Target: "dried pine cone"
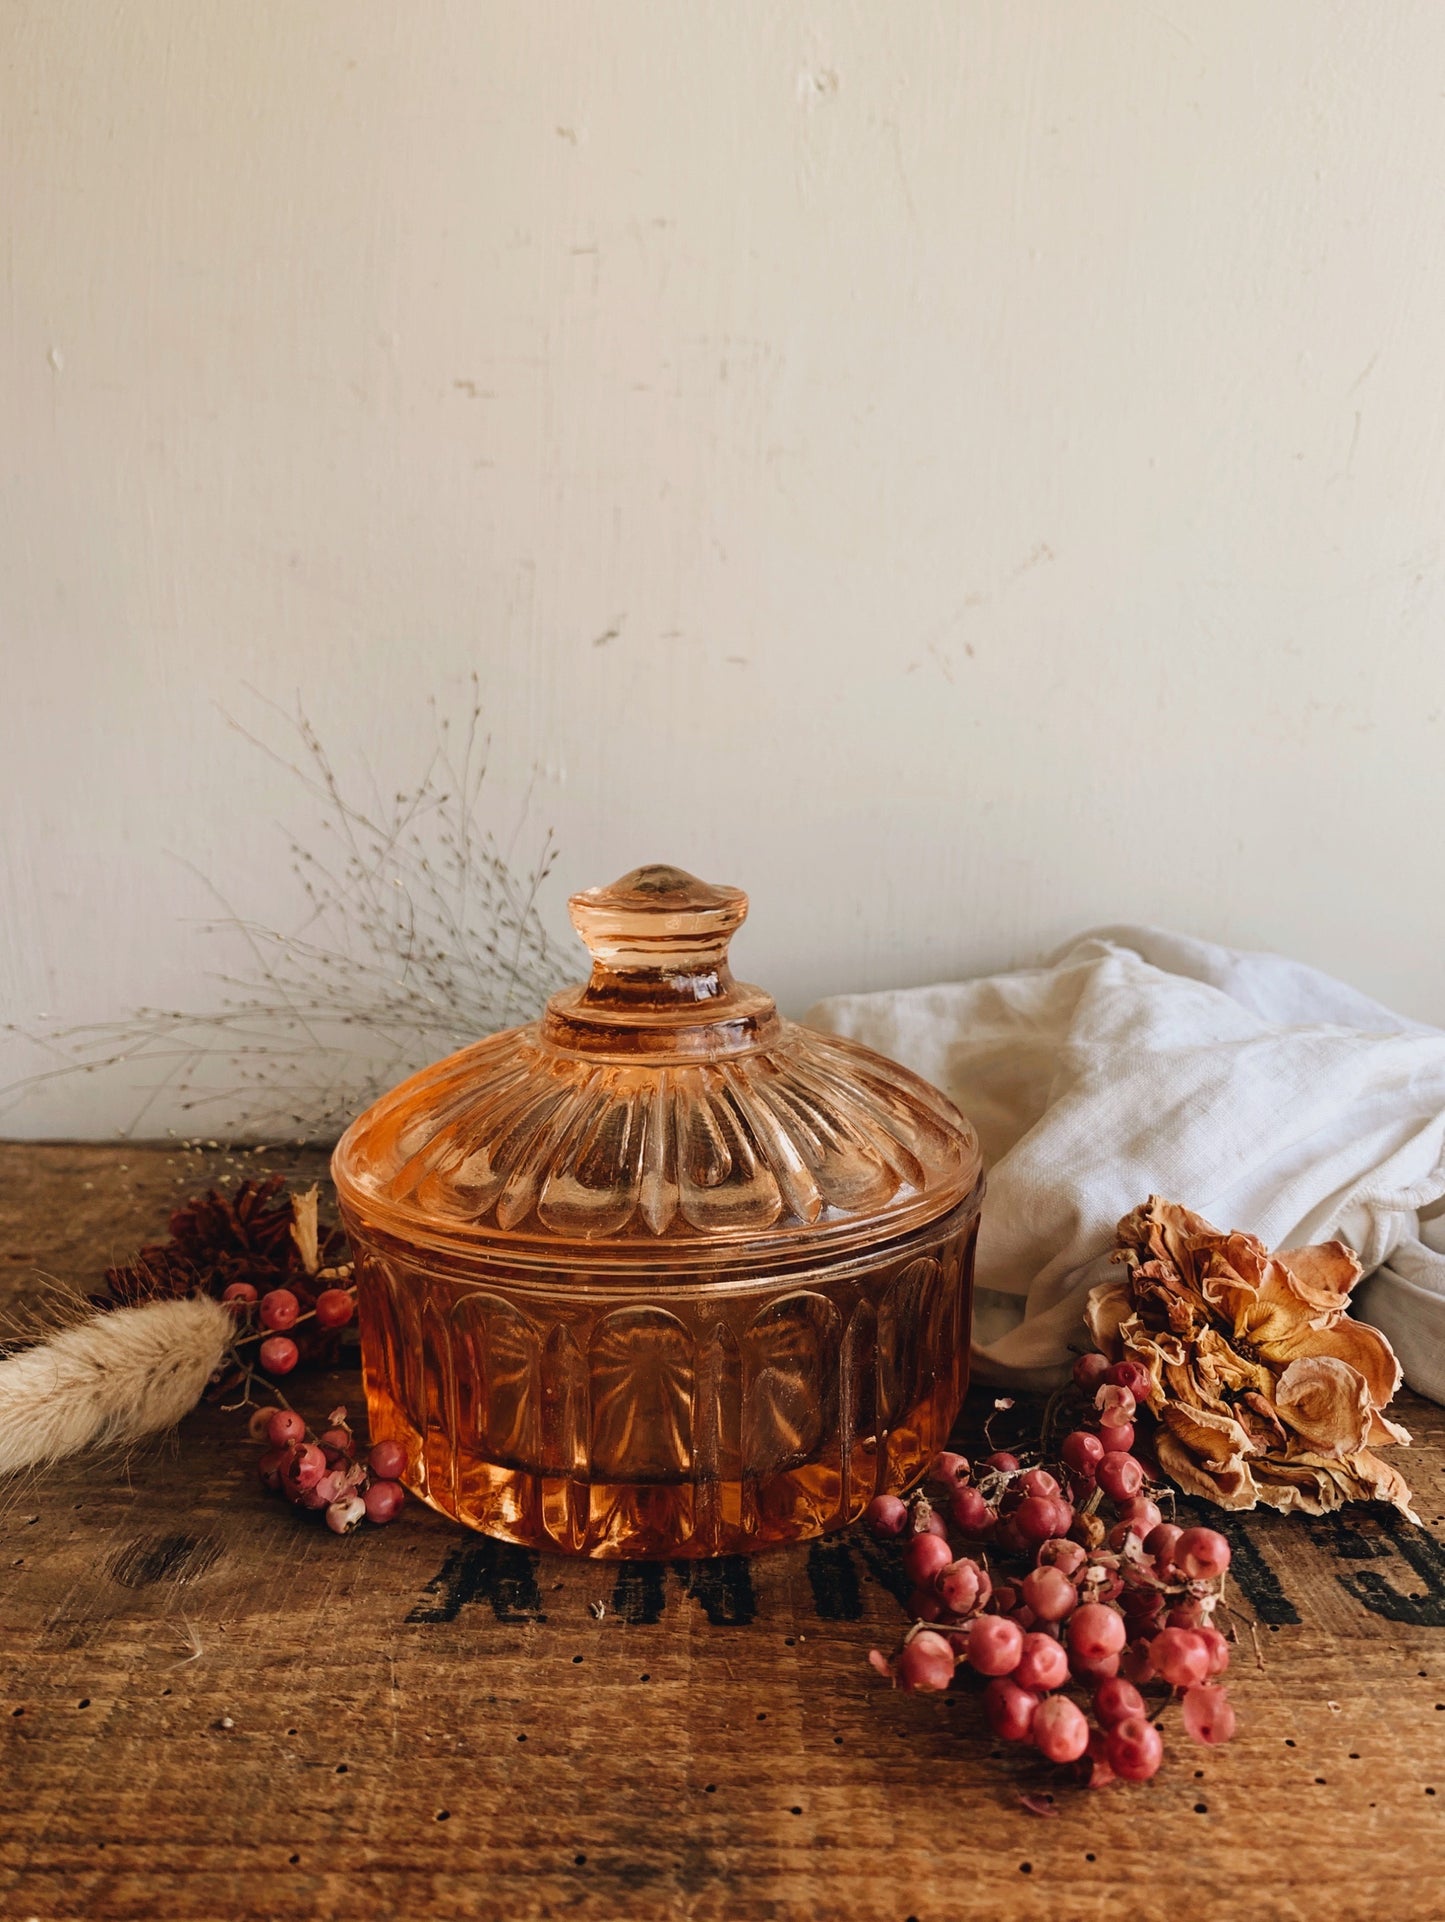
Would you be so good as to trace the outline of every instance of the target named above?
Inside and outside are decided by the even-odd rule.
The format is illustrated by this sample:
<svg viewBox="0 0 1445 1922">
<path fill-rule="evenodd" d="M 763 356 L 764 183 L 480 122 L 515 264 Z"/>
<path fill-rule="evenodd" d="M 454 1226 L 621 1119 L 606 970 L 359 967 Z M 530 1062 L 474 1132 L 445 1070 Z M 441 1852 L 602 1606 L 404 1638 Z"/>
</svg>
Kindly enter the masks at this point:
<svg viewBox="0 0 1445 1922">
<path fill-rule="evenodd" d="M 294 1194 L 280 1174 L 261 1180 L 244 1179 L 229 1196 L 215 1188 L 187 1201 L 170 1216 L 171 1239 L 143 1246 L 132 1260 L 105 1270 L 106 1294 L 92 1297 L 102 1309 L 206 1293 L 219 1298 L 231 1283 L 249 1281 L 260 1295 L 283 1285 L 297 1295 L 303 1315 L 313 1308 L 318 1294 L 349 1277 L 350 1250 L 340 1227 L 319 1227 L 316 1187 Z M 334 1353 L 339 1339 L 307 1320 L 294 1334 L 304 1360 L 326 1359 Z"/>
</svg>

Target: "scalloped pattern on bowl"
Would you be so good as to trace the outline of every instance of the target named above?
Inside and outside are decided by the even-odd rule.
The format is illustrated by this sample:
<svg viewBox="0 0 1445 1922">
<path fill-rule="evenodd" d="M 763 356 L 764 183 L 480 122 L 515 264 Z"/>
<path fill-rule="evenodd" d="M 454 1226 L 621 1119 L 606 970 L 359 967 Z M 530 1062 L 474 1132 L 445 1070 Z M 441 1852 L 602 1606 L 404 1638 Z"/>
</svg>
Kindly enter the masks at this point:
<svg viewBox="0 0 1445 1922">
<path fill-rule="evenodd" d="M 945 1443 L 965 1387 L 976 1211 L 967 1207 L 873 1260 L 846 1261 L 787 1282 L 736 1283 L 659 1301 L 633 1298 L 617 1305 L 539 1285 L 535 1271 L 496 1264 L 483 1283 L 372 1251 L 359 1258 L 366 1378 L 372 1435 L 401 1441 L 408 1454 L 408 1484 L 432 1505 L 463 1523 L 534 1548 L 605 1558 L 693 1557 L 750 1552 L 841 1528 L 856 1520 L 874 1494 L 908 1487 Z"/>
</svg>

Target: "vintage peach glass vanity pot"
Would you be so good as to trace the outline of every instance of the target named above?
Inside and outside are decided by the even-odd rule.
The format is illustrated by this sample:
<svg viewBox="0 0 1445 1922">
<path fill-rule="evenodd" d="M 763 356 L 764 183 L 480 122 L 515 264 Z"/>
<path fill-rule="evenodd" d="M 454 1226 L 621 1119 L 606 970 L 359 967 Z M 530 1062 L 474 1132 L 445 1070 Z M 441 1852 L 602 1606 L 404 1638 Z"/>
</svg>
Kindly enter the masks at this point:
<svg viewBox="0 0 1445 1922">
<path fill-rule="evenodd" d="M 747 911 L 746 895 L 658 865 L 572 897 L 571 917 L 593 957 L 590 981 L 554 996 L 540 1020 L 483 1040 L 411 1078 L 357 1119 L 336 1149 L 332 1171 L 356 1259 L 371 1434 L 406 1445 L 409 1487 L 438 1509 L 480 1530 L 534 1547 L 600 1557 L 697 1557 L 762 1549 L 846 1526 L 876 1493 L 906 1487 L 945 1441 L 966 1385 L 973 1257 L 983 1185 L 977 1140 L 967 1120 L 928 1083 L 866 1048 L 781 1019 L 765 992 L 732 979 L 726 949 Z"/>
</svg>

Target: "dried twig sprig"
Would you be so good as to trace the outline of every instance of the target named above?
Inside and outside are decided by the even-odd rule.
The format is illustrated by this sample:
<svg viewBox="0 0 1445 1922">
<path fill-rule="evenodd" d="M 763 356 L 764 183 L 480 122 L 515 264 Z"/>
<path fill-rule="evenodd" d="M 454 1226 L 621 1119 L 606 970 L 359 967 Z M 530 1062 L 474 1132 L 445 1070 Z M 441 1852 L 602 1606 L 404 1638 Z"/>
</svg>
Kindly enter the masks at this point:
<svg viewBox="0 0 1445 1922">
<path fill-rule="evenodd" d="M 221 910 L 205 927 L 249 956 L 249 967 L 216 975 L 224 998 L 210 1011 L 143 1008 L 117 1021 L 55 1029 L 11 1024 L 4 1030 L 44 1049 L 54 1064 L 1 1090 L 8 1108 L 38 1084 L 60 1076 L 120 1067 L 133 1079 L 157 1071 L 126 1133 L 135 1134 L 164 1097 L 195 1118 L 197 1131 L 264 1140 L 333 1138 L 351 1117 L 409 1072 L 474 1039 L 530 1016 L 567 977 L 538 908 L 555 853 L 549 833 L 536 862 L 520 873 L 480 816 L 488 750 L 474 681 L 472 706 L 455 738 L 448 717 L 436 716 L 434 748 L 418 782 L 393 792 L 361 794 L 344 785 L 325 746 L 304 712 L 282 716 L 295 735 L 291 751 L 280 751 L 232 721 L 246 739 L 292 774 L 319 811 L 317 828 L 287 836 L 287 862 L 307 904 L 299 924 L 287 932 L 241 914 L 211 877 L 199 876 Z"/>
</svg>

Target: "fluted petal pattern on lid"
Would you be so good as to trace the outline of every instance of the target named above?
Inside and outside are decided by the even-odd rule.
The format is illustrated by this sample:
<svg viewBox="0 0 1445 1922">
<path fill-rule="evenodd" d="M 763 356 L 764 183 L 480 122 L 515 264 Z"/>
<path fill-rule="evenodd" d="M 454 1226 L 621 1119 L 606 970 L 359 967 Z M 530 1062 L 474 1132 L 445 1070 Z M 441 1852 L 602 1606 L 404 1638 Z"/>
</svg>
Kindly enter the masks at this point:
<svg viewBox="0 0 1445 1922">
<path fill-rule="evenodd" d="M 715 1065 L 672 1066 L 645 1071 L 591 1059 L 550 1056 L 533 1028 L 494 1038 L 445 1064 L 474 1060 L 479 1074 L 467 1098 L 439 1100 L 428 1129 L 430 1069 L 375 1106 L 347 1137 L 352 1180 L 372 1204 L 385 1203 L 410 1225 L 529 1240 L 604 1241 L 653 1253 L 695 1240 L 834 1238 L 865 1227 L 873 1234 L 899 1232 L 946 1210 L 976 1185 L 980 1166 L 972 1131 L 960 1117 L 951 1124 L 922 1084 L 900 1070 L 881 1076 L 869 1051 L 788 1023 L 779 1041 L 764 1053 Z M 525 1062 L 525 1072 L 497 1073 L 491 1060 L 501 1044 Z"/>
<path fill-rule="evenodd" d="M 574 899 L 574 918 L 595 954 L 591 981 L 554 998 L 542 1020 L 484 1040 L 411 1078 L 356 1121 L 336 1153 L 336 1176 L 402 1239 L 544 1250 L 600 1244 L 619 1262 L 752 1256 L 878 1240 L 939 1217 L 978 1187 L 981 1165 L 974 1130 L 941 1094 L 910 1072 L 855 1043 L 782 1020 L 768 996 L 731 978 L 725 946 L 747 908 L 738 890 L 709 888 L 676 870 L 652 867 Z"/>
</svg>

